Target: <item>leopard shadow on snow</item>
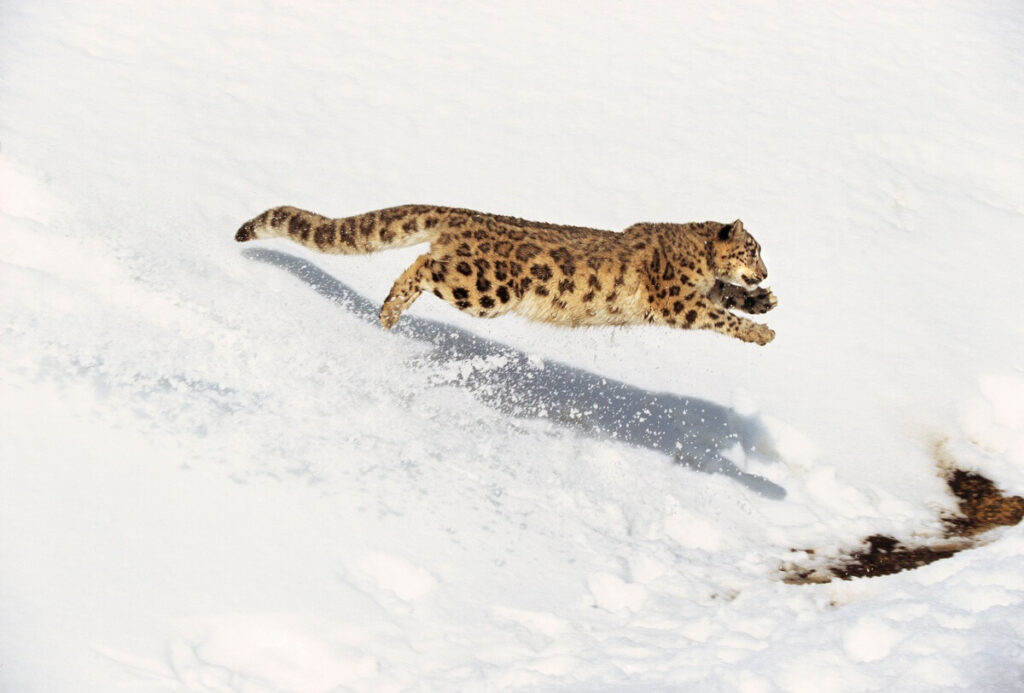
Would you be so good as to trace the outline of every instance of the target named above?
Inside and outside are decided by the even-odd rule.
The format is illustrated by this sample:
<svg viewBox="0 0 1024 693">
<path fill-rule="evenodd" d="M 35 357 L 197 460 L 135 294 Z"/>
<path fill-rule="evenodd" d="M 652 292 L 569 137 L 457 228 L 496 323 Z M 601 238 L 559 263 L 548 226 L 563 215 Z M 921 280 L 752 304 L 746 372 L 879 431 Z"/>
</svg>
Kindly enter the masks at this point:
<svg viewBox="0 0 1024 693">
<path fill-rule="evenodd" d="M 734 410 L 707 400 L 647 390 L 555 361 L 538 362 L 519 350 L 440 322 L 406 315 L 392 332 L 430 344 L 433 348 L 424 359 L 433 364 L 473 362 L 474 368 L 458 369 L 452 382 L 468 390 L 487 405 L 518 418 L 543 419 L 598 439 L 609 439 L 657 451 L 694 470 L 728 476 L 768 499 L 783 499 L 786 489 L 765 478 L 745 472 L 721 454 L 739 444 L 745 453 L 775 459 L 771 439 L 758 417 L 741 416 Z M 241 252 L 246 258 L 282 268 L 367 322 L 378 324 L 378 306 L 307 260 L 268 248 L 247 248 Z"/>
</svg>

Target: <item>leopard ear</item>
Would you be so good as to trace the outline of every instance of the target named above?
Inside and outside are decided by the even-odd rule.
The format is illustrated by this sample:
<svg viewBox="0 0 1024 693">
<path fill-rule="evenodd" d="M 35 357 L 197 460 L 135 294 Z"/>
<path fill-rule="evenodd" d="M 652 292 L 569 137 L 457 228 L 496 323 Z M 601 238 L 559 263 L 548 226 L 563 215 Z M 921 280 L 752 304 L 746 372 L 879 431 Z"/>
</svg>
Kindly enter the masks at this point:
<svg viewBox="0 0 1024 693">
<path fill-rule="evenodd" d="M 737 219 L 733 223 L 725 225 L 718 230 L 718 239 L 721 241 L 727 241 L 731 240 L 737 231 L 743 231 L 744 228 L 741 220 Z"/>
</svg>

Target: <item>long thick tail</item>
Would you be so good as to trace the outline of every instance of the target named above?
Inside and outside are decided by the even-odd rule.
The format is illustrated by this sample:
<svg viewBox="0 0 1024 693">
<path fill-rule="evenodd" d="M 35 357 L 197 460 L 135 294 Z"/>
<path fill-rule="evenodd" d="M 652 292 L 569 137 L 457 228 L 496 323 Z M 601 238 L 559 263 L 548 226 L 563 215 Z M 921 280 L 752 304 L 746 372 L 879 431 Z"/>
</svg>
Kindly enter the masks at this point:
<svg viewBox="0 0 1024 693">
<path fill-rule="evenodd" d="M 343 218 L 330 218 L 311 212 L 286 206 L 271 209 L 243 224 L 234 235 L 238 242 L 276 237 L 285 237 L 312 249 L 325 253 L 346 254 L 364 254 L 390 248 L 403 247 L 431 241 L 451 211 L 445 208 L 419 205 L 405 205 Z"/>
</svg>

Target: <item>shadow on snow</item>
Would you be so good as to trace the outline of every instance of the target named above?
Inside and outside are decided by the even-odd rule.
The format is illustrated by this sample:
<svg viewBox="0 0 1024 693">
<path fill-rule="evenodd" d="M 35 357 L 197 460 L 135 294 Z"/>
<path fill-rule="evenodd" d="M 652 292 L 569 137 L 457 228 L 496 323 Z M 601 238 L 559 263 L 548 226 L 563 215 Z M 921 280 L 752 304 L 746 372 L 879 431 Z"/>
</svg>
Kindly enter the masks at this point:
<svg viewBox="0 0 1024 693">
<path fill-rule="evenodd" d="M 546 420 L 600 439 L 611 439 L 664 453 L 677 462 L 697 471 L 726 475 L 767 498 L 784 499 L 785 489 L 765 478 L 745 472 L 720 454 L 739 443 L 745 454 L 757 453 L 773 457 L 770 437 L 758 417 L 742 416 L 732 409 L 709 401 L 662 392 L 653 392 L 554 361 L 538 362 L 520 351 L 444 323 L 405 315 L 392 332 L 430 344 L 433 348 L 425 358 L 431 364 L 470 364 L 470 368 L 453 369 L 459 373 L 454 381 L 489 406 L 514 417 Z M 378 325 L 378 308 L 373 303 L 305 259 L 267 248 L 248 248 L 242 251 L 246 258 L 274 265 L 292 273 L 324 296 L 344 306 L 362 320 Z"/>
</svg>

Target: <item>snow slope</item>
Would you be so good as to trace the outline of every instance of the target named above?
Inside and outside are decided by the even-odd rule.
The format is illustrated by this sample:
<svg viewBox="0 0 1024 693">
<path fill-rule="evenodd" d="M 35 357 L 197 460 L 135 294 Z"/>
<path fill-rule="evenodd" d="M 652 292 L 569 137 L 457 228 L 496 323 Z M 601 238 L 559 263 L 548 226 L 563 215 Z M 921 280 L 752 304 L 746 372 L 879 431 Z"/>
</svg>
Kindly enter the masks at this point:
<svg viewBox="0 0 1024 693">
<path fill-rule="evenodd" d="M 936 471 L 935 444 L 1013 493 L 1024 492 L 1024 312 L 1019 258 L 1024 250 L 1024 12 L 1016 2 L 795 4 L 565 3 L 135 3 L 0 4 L 0 319 L 0 686 L 13 691 L 644 690 L 777 691 L 1012 690 L 1024 687 L 1024 528 L 997 531 L 986 545 L 912 572 L 824 585 L 784 585 L 777 570 L 795 548 L 841 548 L 879 531 L 909 540 L 938 533 L 937 513 L 955 507 Z M 372 310 L 418 249 L 361 257 L 319 257 L 281 240 L 241 247 L 231 239 L 239 223 L 270 206 L 287 203 L 338 216 L 409 202 L 445 204 L 568 224 L 620 229 L 639 220 L 742 219 L 760 241 L 780 307 L 765 317 L 779 337 L 764 349 L 712 334 L 643 328 L 568 331 L 511 318 L 477 322 L 426 296 L 391 334 L 373 324 Z"/>
</svg>

